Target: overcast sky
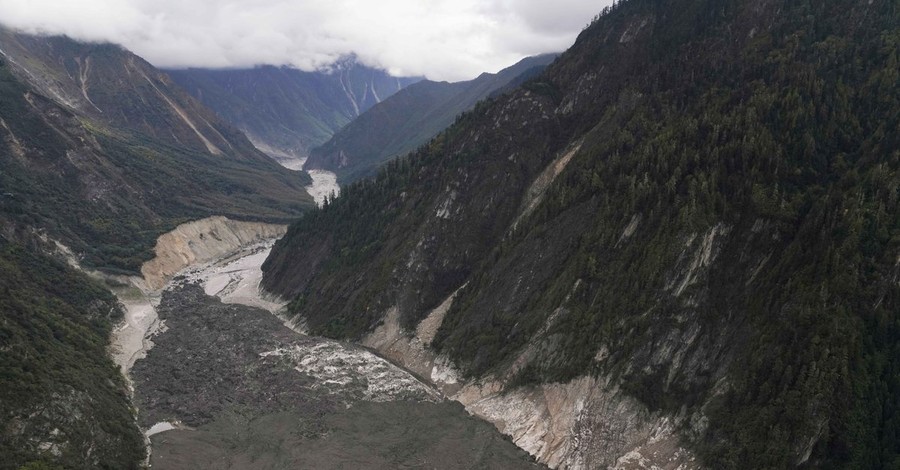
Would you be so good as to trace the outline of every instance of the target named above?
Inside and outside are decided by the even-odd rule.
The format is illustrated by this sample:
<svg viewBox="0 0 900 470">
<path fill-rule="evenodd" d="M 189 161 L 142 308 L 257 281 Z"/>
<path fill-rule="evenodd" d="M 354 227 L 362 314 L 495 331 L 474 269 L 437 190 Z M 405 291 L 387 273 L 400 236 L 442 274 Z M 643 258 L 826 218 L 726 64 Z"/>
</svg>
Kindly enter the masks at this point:
<svg viewBox="0 0 900 470">
<path fill-rule="evenodd" d="M 326 0 L 0 0 L 0 23 L 32 33 L 66 34 L 80 40 L 115 42 L 121 44 L 159 67 L 247 67 L 260 64 L 289 65 L 308 70 L 325 67 L 340 56 L 355 52 L 365 64 L 384 68 L 396 75 L 424 75 L 433 80 L 467 80 L 485 71 L 494 72 L 528 55 L 565 50 L 581 30 L 611 0 Z"/>
</svg>

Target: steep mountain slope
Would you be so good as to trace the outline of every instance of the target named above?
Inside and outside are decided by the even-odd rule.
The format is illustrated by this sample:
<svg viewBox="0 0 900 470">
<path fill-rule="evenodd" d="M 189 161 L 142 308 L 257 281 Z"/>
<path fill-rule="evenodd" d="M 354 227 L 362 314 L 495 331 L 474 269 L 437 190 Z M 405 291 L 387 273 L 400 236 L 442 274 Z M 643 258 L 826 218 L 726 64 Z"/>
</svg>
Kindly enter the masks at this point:
<svg viewBox="0 0 900 470">
<path fill-rule="evenodd" d="M 629 0 L 600 16 L 546 72 L 509 94 L 477 107 L 411 157 L 392 162 L 374 179 L 346 187 L 338 199 L 293 225 L 264 265 L 266 288 L 292 300 L 291 311 L 317 334 L 362 339 L 407 364 L 422 363 L 437 384 L 512 435 L 516 442 L 553 466 L 593 468 L 655 464 L 665 468 L 702 463 L 713 468 L 887 468 L 900 464 L 900 150 L 900 90 L 897 73 L 900 54 L 900 12 L 893 1 Z"/>
<path fill-rule="evenodd" d="M 2 30 L 0 34 L 0 352 L 0 468 L 17 468 L 30 462 L 40 468 L 139 468 L 145 451 L 122 375 L 107 354 L 111 325 L 122 316 L 118 303 L 106 288 L 57 258 L 74 257 L 83 265 L 108 271 L 136 273 L 142 262 L 150 258 L 156 237 L 186 220 L 220 214 L 241 219 L 288 221 L 314 205 L 304 189 L 308 177 L 285 169 L 253 147 L 241 133 L 227 125 L 143 60 L 114 45 L 81 44 L 66 38 L 31 37 Z"/>
<path fill-rule="evenodd" d="M 113 44 L 84 44 L 62 37 L 45 37 L 17 34 L 8 30 L 0 30 L 0 49 L 14 71 L 37 92 L 79 115 L 115 128 L 132 130 L 162 143 L 179 146 L 216 155 L 224 154 L 235 158 L 258 159 L 258 155 L 241 135 L 202 105 L 192 99 L 166 76 L 142 59 Z"/>
<path fill-rule="evenodd" d="M 44 253 L 53 248 L 33 235 L 18 233 L 3 224 L 0 239 L 0 346 L 4 354 L 0 354 L 0 454 L 4 455 L 0 468 L 16 468 L 30 461 L 56 462 L 71 468 L 137 468 L 145 452 L 141 434 L 135 425 L 123 378 L 106 354 L 107 340 L 112 323 L 121 317 L 121 311 L 115 298 L 106 288 Z"/>
<path fill-rule="evenodd" d="M 351 56 L 336 64 L 331 71 L 307 72 L 285 67 L 262 66 L 253 69 L 229 70 L 189 69 L 168 71 L 169 75 L 195 97 L 245 132 L 253 142 L 274 156 L 305 158 L 310 149 L 325 142 L 332 134 L 370 108 L 410 84 L 417 82 L 419 78 L 393 77 L 383 71 L 361 65 Z"/>
<path fill-rule="evenodd" d="M 284 169 L 253 146 L 243 135 L 184 93 L 149 64 L 118 46 L 81 44 L 63 37 L 39 38 L 4 31 L 0 33 L 0 133 L 3 143 L 0 154 L 4 170 L 0 178 L 4 212 L 23 226 L 41 227 L 71 246 L 91 266 L 136 270 L 150 255 L 155 237 L 187 219 L 218 215 L 286 222 L 313 204 L 303 188 L 309 177 Z"/>
<path fill-rule="evenodd" d="M 470 109 L 478 102 L 496 93 L 525 76 L 536 74 L 556 58 L 556 53 L 527 58 L 495 74 L 485 73 L 470 81 L 451 83 L 425 80 L 410 86 L 364 113 L 334 135 L 328 142 L 312 150 L 304 168 L 309 169 L 325 169 L 336 173 L 342 182 L 348 182 L 374 173 L 380 165 L 390 159 L 413 151 L 451 124 L 460 113 Z"/>
</svg>

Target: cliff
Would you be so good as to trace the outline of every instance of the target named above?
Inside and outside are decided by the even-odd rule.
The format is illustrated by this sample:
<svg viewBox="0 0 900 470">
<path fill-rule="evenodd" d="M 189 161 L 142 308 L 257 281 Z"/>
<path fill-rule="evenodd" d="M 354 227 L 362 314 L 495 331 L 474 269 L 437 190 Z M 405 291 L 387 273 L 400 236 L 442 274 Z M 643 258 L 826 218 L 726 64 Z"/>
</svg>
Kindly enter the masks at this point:
<svg viewBox="0 0 900 470">
<path fill-rule="evenodd" d="M 270 224 L 255 222 L 234 221 L 220 216 L 216 216 L 179 225 L 175 229 L 160 236 L 154 249 L 155 257 L 142 265 L 141 272 L 147 285 L 152 289 L 161 289 L 172 276 L 185 268 L 218 259 L 256 242 L 279 237 L 287 230 L 285 225 Z"/>
</svg>

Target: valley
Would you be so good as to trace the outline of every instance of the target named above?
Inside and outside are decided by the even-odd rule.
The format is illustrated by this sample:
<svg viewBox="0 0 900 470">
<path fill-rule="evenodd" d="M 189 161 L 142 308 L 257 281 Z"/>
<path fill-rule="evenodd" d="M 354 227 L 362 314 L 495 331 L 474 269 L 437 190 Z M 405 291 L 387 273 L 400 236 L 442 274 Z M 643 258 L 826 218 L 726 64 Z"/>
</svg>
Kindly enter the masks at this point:
<svg viewBox="0 0 900 470">
<path fill-rule="evenodd" d="M 140 426 L 145 431 L 151 451 L 149 463 L 155 468 L 343 468 L 347 465 L 381 468 L 438 463 L 444 468 L 540 468 L 529 457 L 488 424 L 470 416 L 460 405 L 447 401 L 435 388 L 362 347 L 304 335 L 301 329 L 277 317 L 285 303 L 259 293 L 260 267 L 274 242 L 265 226 L 254 227 L 255 238 L 237 247 L 210 241 L 226 225 L 218 218 L 190 223 L 160 238 L 161 243 L 177 234 L 193 234 L 184 244 L 209 255 L 168 276 L 163 288 L 152 291 L 145 279 L 131 279 L 131 287 L 115 290 L 127 308 L 124 324 L 113 332 L 112 349 L 115 360 L 130 377 Z M 167 252 L 158 245 L 157 254 Z"/>
<path fill-rule="evenodd" d="M 900 469 L 900 11 L 895 0 L 625 0 L 603 5 L 571 5 L 549 14 L 516 1 L 468 10 L 398 10 L 393 2 L 343 10 L 333 2 L 269 2 L 172 9 L 166 2 L 121 1 L 135 16 L 112 27 L 82 27 L 108 17 L 64 10 L 62 24 L 42 21 L 38 2 L 23 15 L 0 16 L 0 470 L 373 468 L 678 470 L 783 468 Z M 155 51 L 153 64 L 124 47 L 121 39 Z M 177 20 L 199 14 L 203 24 L 186 27 Z M 386 27 L 411 11 L 422 19 Z"/>
</svg>

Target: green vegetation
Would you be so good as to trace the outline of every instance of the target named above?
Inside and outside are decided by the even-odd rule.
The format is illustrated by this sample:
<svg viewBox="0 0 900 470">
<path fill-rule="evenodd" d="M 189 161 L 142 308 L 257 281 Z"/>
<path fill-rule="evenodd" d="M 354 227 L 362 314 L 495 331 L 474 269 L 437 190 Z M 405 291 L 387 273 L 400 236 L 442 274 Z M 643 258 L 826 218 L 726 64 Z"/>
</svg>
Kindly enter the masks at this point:
<svg viewBox="0 0 900 470">
<path fill-rule="evenodd" d="M 253 148 L 245 138 L 179 90 L 169 88 L 165 78 L 138 58 L 115 46 L 78 44 L 68 39 L 22 36 L 0 29 L 0 43 L 10 60 L 0 62 L 0 414 L 0 468 L 137 468 L 144 454 L 143 439 L 134 421 L 122 375 L 108 358 L 106 349 L 112 323 L 122 315 L 114 297 L 102 286 L 46 255 L 57 250 L 55 240 L 71 248 L 82 265 L 133 275 L 151 255 L 156 238 L 183 221 L 217 215 L 240 219 L 287 222 L 314 204 L 304 189 L 309 177 L 285 169 Z M 81 102 L 82 86 L 75 79 L 90 60 L 90 103 Z M 200 126 L 221 152 L 213 156 L 182 114 Z"/>
<path fill-rule="evenodd" d="M 266 286 L 297 297 L 291 311 L 306 318 L 313 331 L 341 337 L 360 337 L 376 325 L 387 307 L 399 304 L 403 323 L 410 327 L 467 280 L 434 341 L 473 377 L 503 371 L 525 351 L 535 351 L 515 380 L 520 384 L 565 381 L 586 373 L 609 376 L 650 408 L 676 413 L 682 408 L 709 418 L 708 426 L 683 431 L 685 437 L 712 468 L 785 468 L 799 463 L 818 468 L 896 468 L 900 463 L 900 120 L 900 15 L 895 2 L 803 1 L 772 5 L 749 1 L 630 0 L 600 15 L 556 64 L 511 95 L 482 104 L 423 149 L 381 171 L 375 179 L 345 188 L 341 197 L 293 226 L 266 264 Z M 582 147 L 531 214 L 510 231 L 528 185 L 549 162 L 579 142 Z"/>
<path fill-rule="evenodd" d="M 495 74 L 485 73 L 472 80 L 454 83 L 425 81 L 413 84 L 370 109 L 335 134 L 331 139 L 311 151 L 306 168 L 322 168 L 335 172 L 342 184 L 374 175 L 385 162 L 415 150 L 451 124 L 459 114 L 472 108 L 479 101 L 497 95 L 536 74 L 554 60 L 557 54 L 547 54 L 527 58 Z"/>
<path fill-rule="evenodd" d="M 243 70 L 216 70 L 194 69 L 167 71 L 173 80 L 202 102 L 256 139 L 278 151 L 297 157 L 305 157 L 311 149 L 326 141 L 336 132 L 377 103 L 420 79 L 404 77 L 392 77 L 385 72 L 360 65 L 352 58 L 341 62 L 333 72 L 307 72 L 286 67 L 266 66 Z M 353 102 L 348 95 L 353 94 Z"/>
<path fill-rule="evenodd" d="M 32 249 L 0 237 L 0 351 L 0 416 L 5 424 L 0 431 L 0 468 L 99 468 L 119 469 L 136 468 L 144 454 L 143 439 L 134 423 L 124 379 L 105 352 L 111 326 L 121 315 L 116 299 L 102 286 L 69 267 L 38 252 L 42 247 L 37 240 L 31 241 Z"/>
<path fill-rule="evenodd" d="M 28 90 L 5 66 L 0 68 L 0 116 L 5 124 L 0 131 L 5 144 L 0 149 L 0 161 L 3 169 L 0 173 L 0 210 L 21 226 L 41 227 L 82 255 L 84 264 L 109 270 L 138 271 L 142 262 L 152 258 L 152 249 L 158 236 L 185 221 L 213 215 L 224 215 L 232 218 L 287 222 L 313 205 L 303 187 L 308 180 L 267 160 L 256 161 L 212 155 L 180 146 L 169 145 L 149 136 L 125 130 L 113 130 L 100 123 L 70 114 L 44 98 L 30 93 L 30 100 L 24 98 Z"/>
</svg>

